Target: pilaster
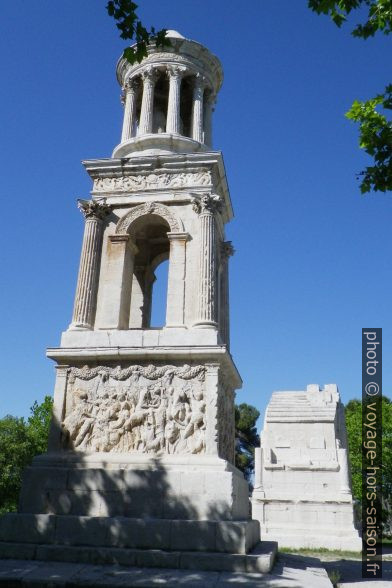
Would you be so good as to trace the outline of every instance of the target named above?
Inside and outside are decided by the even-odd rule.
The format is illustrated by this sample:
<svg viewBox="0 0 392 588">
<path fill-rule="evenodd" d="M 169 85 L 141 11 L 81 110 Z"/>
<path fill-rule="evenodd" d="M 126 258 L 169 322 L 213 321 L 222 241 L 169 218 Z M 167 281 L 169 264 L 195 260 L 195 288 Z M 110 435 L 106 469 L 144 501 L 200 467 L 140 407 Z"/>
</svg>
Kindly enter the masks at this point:
<svg viewBox="0 0 392 588">
<path fill-rule="evenodd" d="M 229 290 L 229 257 L 234 254 L 234 249 L 230 241 L 221 243 L 221 290 L 219 326 L 220 326 L 220 332 L 222 341 L 226 344 L 229 349 L 230 346 L 230 335 Z"/>
<path fill-rule="evenodd" d="M 137 249 L 130 239 L 128 234 L 110 235 L 108 243 L 108 251 L 107 264 L 104 279 L 103 287 L 102 308 L 98 323 L 99 329 L 127 329 L 129 324 L 129 317 L 134 259 Z"/>
<path fill-rule="evenodd" d="M 167 299 L 166 322 L 166 327 L 184 327 L 185 295 L 186 248 L 186 243 L 189 238 L 188 233 L 178 232 L 179 233 L 171 232 L 168 236 L 170 243 L 170 247 L 168 285 Z"/>
</svg>

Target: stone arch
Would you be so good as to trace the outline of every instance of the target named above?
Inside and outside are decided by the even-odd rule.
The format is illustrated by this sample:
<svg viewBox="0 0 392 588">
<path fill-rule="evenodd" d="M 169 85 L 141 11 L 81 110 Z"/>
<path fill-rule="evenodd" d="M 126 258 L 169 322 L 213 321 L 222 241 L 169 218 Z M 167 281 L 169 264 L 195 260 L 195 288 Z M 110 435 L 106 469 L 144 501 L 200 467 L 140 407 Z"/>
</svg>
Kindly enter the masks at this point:
<svg viewBox="0 0 392 588">
<path fill-rule="evenodd" d="M 162 204 L 154 202 L 149 202 L 137 206 L 132 209 L 118 221 L 115 232 L 117 234 L 132 234 L 132 225 L 136 219 L 146 215 L 153 214 L 162 217 L 168 224 L 170 228 L 170 232 L 183 232 L 183 223 L 177 216 L 172 213 L 168 207 Z"/>
</svg>

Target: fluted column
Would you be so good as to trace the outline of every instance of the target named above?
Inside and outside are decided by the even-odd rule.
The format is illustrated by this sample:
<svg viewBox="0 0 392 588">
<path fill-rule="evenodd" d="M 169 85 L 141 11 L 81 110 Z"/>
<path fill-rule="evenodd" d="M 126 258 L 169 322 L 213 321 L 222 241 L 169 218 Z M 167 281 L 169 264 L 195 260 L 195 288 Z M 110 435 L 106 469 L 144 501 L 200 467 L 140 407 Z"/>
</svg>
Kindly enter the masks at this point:
<svg viewBox="0 0 392 588">
<path fill-rule="evenodd" d="M 204 143 L 209 146 L 212 146 L 212 117 L 216 100 L 216 97 L 212 94 L 210 94 L 205 101 L 205 108 L 204 131 Z"/>
<path fill-rule="evenodd" d="M 143 82 L 143 91 L 140 121 L 138 135 L 144 135 L 152 132 L 153 119 L 154 91 L 155 85 L 158 75 L 158 71 L 150 68 L 142 73 Z"/>
<path fill-rule="evenodd" d="M 168 104 L 166 128 L 166 133 L 180 134 L 181 130 L 180 107 L 180 94 L 182 77 L 185 72 L 185 68 L 175 66 L 168 68 L 167 72 L 169 76 L 169 89 Z"/>
<path fill-rule="evenodd" d="M 136 107 L 136 101 L 138 86 L 138 80 L 132 79 L 128 80 L 124 88 L 125 100 L 124 118 L 123 123 L 121 142 L 123 143 L 131 138 L 135 121 Z"/>
<path fill-rule="evenodd" d="M 203 99 L 205 83 L 205 78 L 198 73 L 195 78 L 195 82 L 193 90 L 192 120 L 192 138 L 197 141 L 202 143 L 204 142 L 203 123 Z"/>
<path fill-rule="evenodd" d="M 222 340 L 229 349 L 230 345 L 230 325 L 229 321 L 230 317 L 229 312 L 229 287 L 228 264 L 229 257 L 234 254 L 234 249 L 230 241 L 221 243 L 221 286 L 220 309 L 220 331 Z"/>
<path fill-rule="evenodd" d="M 198 314 L 195 326 L 217 326 L 216 315 L 216 258 L 217 254 L 216 247 L 216 224 L 215 215 L 218 211 L 220 207 L 220 196 L 206 195 L 194 202 L 194 208 L 199 213 L 200 223 L 200 246 L 199 289 Z"/>
<path fill-rule="evenodd" d="M 78 200 L 78 206 L 86 220 L 82 248 L 74 308 L 72 322 L 69 328 L 90 329 L 93 327 L 96 305 L 102 242 L 102 232 L 103 220 L 112 208 L 105 204 L 100 204 L 94 201 Z"/>
</svg>

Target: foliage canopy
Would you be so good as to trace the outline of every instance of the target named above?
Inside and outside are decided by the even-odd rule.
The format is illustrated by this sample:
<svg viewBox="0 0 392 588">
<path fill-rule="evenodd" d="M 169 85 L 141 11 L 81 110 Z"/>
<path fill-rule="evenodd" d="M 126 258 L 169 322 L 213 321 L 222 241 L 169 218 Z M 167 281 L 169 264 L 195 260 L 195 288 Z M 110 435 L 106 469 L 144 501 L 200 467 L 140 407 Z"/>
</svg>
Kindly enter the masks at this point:
<svg viewBox="0 0 392 588">
<path fill-rule="evenodd" d="M 131 0 L 109 0 L 106 8 L 109 15 L 115 19 L 116 25 L 120 32 L 120 37 L 125 40 L 134 41 L 135 45 L 124 50 L 123 57 L 133 64 L 137 62 L 141 62 L 143 58 L 147 56 L 147 48 L 150 43 L 154 43 L 158 46 L 170 46 L 170 42 L 166 37 L 166 28 L 156 32 L 153 26 L 148 32 L 138 17 L 136 12 L 138 5 Z"/>
<path fill-rule="evenodd" d="M 354 399 L 348 402 L 345 408 L 345 416 L 349 447 L 349 454 L 351 470 L 353 495 L 354 499 L 360 504 L 362 500 L 362 483 L 363 479 L 362 468 L 362 400 Z M 382 474 L 383 520 L 384 534 L 391 534 L 392 530 L 392 401 L 383 395 L 382 400 Z"/>
<path fill-rule="evenodd" d="M 387 117 L 386 111 L 392 110 L 392 84 L 388 84 L 383 93 L 365 101 L 355 100 L 346 115 L 347 118 L 359 124 L 359 146 L 374 159 L 374 164 L 365 168 L 357 177 L 361 179 L 360 188 L 362 195 L 372 190 L 384 192 L 392 190 L 392 119 Z M 378 31 L 388 36 L 392 31 L 392 0 L 308 0 L 308 7 L 318 14 L 328 15 L 339 28 L 347 21 L 348 16 L 355 10 L 360 9 L 360 14 L 368 12 L 363 23 L 356 25 L 352 32 L 353 36 L 364 39 L 372 38 Z M 383 112 L 379 112 L 380 106 Z"/>
<path fill-rule="evenodd" d="M 254 468 L 254 448 L 259 446 L 260 441 L 257 433 L 256 422 L 261 413 L 253 406 L 243 403 L 235 406 L 235 434 L 236 440 L 235 463 L 236 467 L 242 471 L 249 482 Z"/>
<path fill-rule="evenodd" d="M 26 422 L 24 418 L 19 418 L 9 415 L 0 420 L 0 512 L 16 511 L 21 484 L 23 470 L 31 461 L 35 455 L 40 454 L 46 451 L 52 410 L 52 400 L 51 396 L 46 396 L 42 404 L 34 403 L 30 410 L 31 414 Z"/>
</svg>

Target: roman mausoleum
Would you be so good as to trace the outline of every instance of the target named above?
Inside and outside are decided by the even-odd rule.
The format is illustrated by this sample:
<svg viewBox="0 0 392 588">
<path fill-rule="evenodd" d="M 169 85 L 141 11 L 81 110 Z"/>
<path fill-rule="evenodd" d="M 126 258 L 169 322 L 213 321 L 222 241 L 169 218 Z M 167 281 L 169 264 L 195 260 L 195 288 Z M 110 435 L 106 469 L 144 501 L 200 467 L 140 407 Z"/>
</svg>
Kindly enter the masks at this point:
<svg viewBox="0 0 392 588">
<path fill-rule="evenodd" d="M 221 151 L 212 149 L 212 112 L 223 79 L 220 61 L 203 46 L 169 30 L 170 47 L 158 48 L 151 45 L 142 63 L 132 65 L 121 57 L 117 65 L 117 78 L 123 92 L 124 116 L 121 139 L 110 157 L 82 162 L 92 181 L 91 197 L 78 202 L 85 224 L 73 314 L 69 327 L 62 333 L 60 346 L 46 352 L 56 365 L 53 419 L 47 453 L 36 458 L 25 472 L 19 512 L 0 519 L 0 552 L 1 556 L 89 562 L 116 562 L 129 565 L 227 570 L 266 571 L 271 568 L 277 544 L 261 545 L 259 522 L 250 518 L 248 483 L 234 465 L 234 394 L 242 382 L 229 351 L 228 265 L 234 249 L 225 236 L 225 225 L 234 217 Z M 151 308 L 156 267 L 169 259 L 166 317 L 163 328 L 151 328 Z"/>
<path fill-rule="evenodd" d="M 361 551 L 362 541 L 355 526 L 354 507 L 352 495 L 344 411 L 337 386 L 331 383 L 322 389 L 317 385 L 308 385 L 306 391 L 274 392 L 266 410 L 263 430 L 260 437 L 260 446 L 255 453 L 255 477 L 252 504 L 253 516 L 261 523 L 261 537 L 278 541 L 281 546 L 299 548 L 322 548 Z"/>
</svg>

